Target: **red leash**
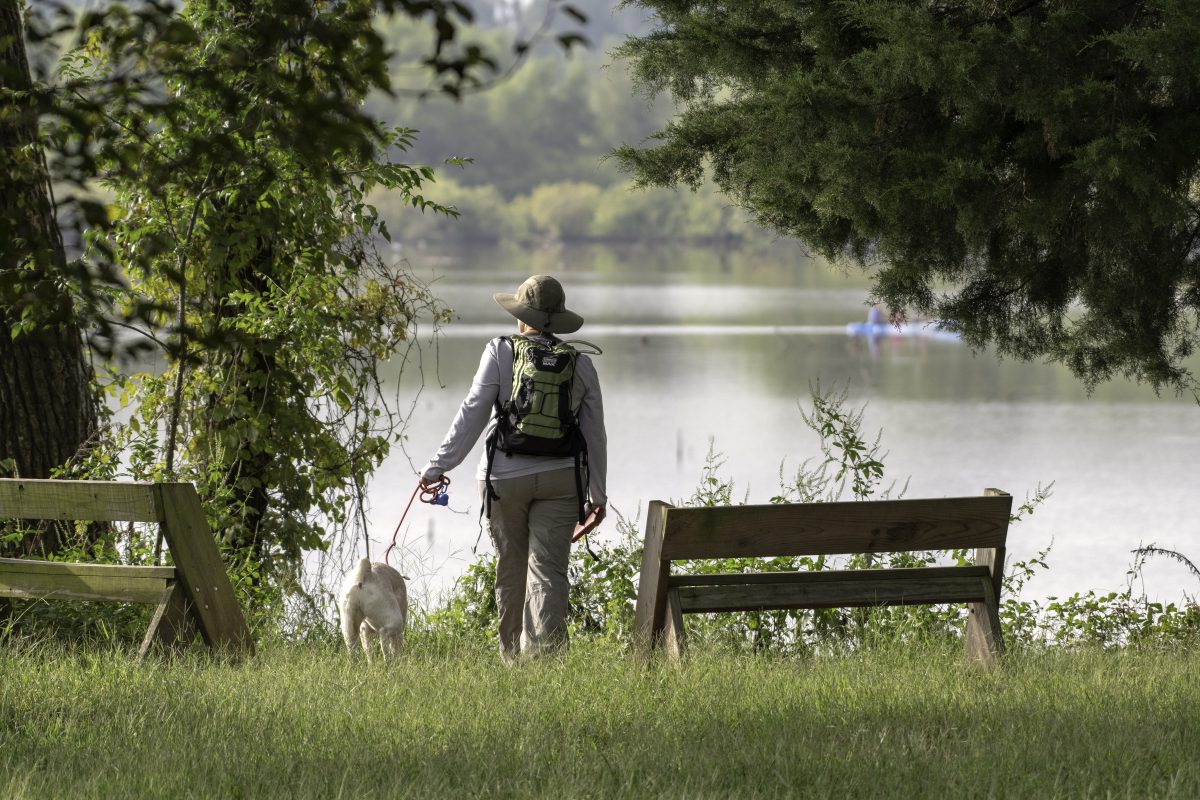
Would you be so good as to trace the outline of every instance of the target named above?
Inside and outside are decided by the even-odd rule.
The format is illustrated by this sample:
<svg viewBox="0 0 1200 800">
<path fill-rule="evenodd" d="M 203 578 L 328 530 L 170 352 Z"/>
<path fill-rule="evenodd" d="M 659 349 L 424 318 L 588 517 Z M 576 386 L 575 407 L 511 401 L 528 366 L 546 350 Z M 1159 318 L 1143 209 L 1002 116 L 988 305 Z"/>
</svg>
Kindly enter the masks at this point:
<svg viewBox="0 0 1200 800">
<path fill-rule="evenodd" d="M 443 475 L 436 483 L 423 488 L 420 479 L 393 533 L 390 546 L 385 552 L 385 564 L 390 565 L 390 553 L 396 547 L 398 534 L 416 496 L 420 492 L 422 502 L 434 505 L 446 505 L 448 500 L 447 489 L 451 482 L 449 478 Z"/>
</svg>

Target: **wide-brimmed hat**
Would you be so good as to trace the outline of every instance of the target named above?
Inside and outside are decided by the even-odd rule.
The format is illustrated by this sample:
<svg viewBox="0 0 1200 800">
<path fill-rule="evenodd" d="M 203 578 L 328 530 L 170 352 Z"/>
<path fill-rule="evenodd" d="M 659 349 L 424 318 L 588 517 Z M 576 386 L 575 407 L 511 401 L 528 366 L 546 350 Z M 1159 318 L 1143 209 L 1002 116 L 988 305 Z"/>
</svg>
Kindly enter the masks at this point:
<svg viewBox="0 0 1200 800">
<path fill-rule="evenodd" d="M 503 293 L 494 294 L 495 302 L 519 320 L 540 331 L 551 333 L 570 333 L 578 330 L 584 321 L 581 316 L 565 308 L 565 293 L 561 285 L 555 278 L 544 275 L 535 275 L 522 282 L 515 294 Z"/>
</svg>

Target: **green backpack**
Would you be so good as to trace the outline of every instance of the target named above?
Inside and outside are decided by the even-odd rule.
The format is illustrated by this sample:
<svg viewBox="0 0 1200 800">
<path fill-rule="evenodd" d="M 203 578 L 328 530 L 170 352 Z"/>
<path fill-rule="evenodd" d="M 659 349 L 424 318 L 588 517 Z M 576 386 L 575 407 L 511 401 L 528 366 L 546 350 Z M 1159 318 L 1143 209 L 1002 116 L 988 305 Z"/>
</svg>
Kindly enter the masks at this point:
<svg viewBox="0 0 1200 800">
<path fill-rule="evenodd" d="M 571 405 L 571 395 L 578 352 L 569 344 L 556 340 L 548 344 L 523 336 L 501 337 L 510 341 L 513 352 L 513 371 L 511 395 L 503 404 L 498 397 L 496 404 L 498 423 L 496 430 L 497 448 L 505 453 L 559 457 L 573 456 L 583 448 L 582 438 Z"/>
<path fill-rule="evenodd" d="M 500 338 L 508 342 L 513 350 L 512 388 L 508 398 L 496 398 L 497 426 L 487 441 L 486 510 L 490 518 L 491 501 L 499 498 L 492 486 L 490 478 L 496 451 L 511 455 L 517 454 L 552 457 L 571 457 L 575 459 L 576 483 L 581 523 L 583 519 L 583 471 L 586 467 L 586 445 L 571 404 L 576 363 L 579 353 L 571 344 L 552 338 L 549 343 L 520 335 Z"/>
</svg>

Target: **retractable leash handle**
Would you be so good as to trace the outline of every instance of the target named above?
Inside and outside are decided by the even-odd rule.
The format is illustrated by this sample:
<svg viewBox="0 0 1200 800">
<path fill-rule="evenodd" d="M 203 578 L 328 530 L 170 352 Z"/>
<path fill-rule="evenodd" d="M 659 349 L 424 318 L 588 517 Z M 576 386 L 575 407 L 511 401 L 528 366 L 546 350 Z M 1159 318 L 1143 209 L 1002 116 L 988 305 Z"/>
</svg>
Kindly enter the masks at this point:
<svg viewBox="0 0 1200 800">
<path fill-rule="evenodd" d="M 419 482 L 421 501 L 433 505 L 445 506 L 448 505 L 448 487 L 452 481 L 447 476 L 442 475 L 435 484 L 424 485 Z"/>
</svg>

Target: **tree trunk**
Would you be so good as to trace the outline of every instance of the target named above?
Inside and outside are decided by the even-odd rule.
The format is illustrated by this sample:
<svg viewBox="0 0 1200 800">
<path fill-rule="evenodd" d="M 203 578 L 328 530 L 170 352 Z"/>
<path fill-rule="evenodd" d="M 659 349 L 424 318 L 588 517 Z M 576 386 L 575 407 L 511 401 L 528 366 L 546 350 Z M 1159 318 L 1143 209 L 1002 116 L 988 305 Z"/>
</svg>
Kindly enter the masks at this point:
<svg viewBox="0 0 1200 800">
<path fill-rule="evenodd" d="M 5 185 L 0 195 L 0 459 L 21 478 L 44 478 L 84 453 L 95 441 L 98 429 L 98 400 L 92 380 L 93 376 L 65 280 L 66 257 L 51 198 L 48 175 L 39 149 L 29 147 L 37 141 L 37 114 L 31 109 L 0 95 L 0 180 Z M 0 0 L 0 86 L 21 90 L 32 85 L 23 39 L 21 0 Z M 61 548 L 63 541 L 56 531 L 49 530 L 29 537 L 17 548 L 27 553 L 48 553 Z M 11 336 L 12 326 L 21 321 L 23 308 L 38 312 L 36 329 Z"/>
</svg>

